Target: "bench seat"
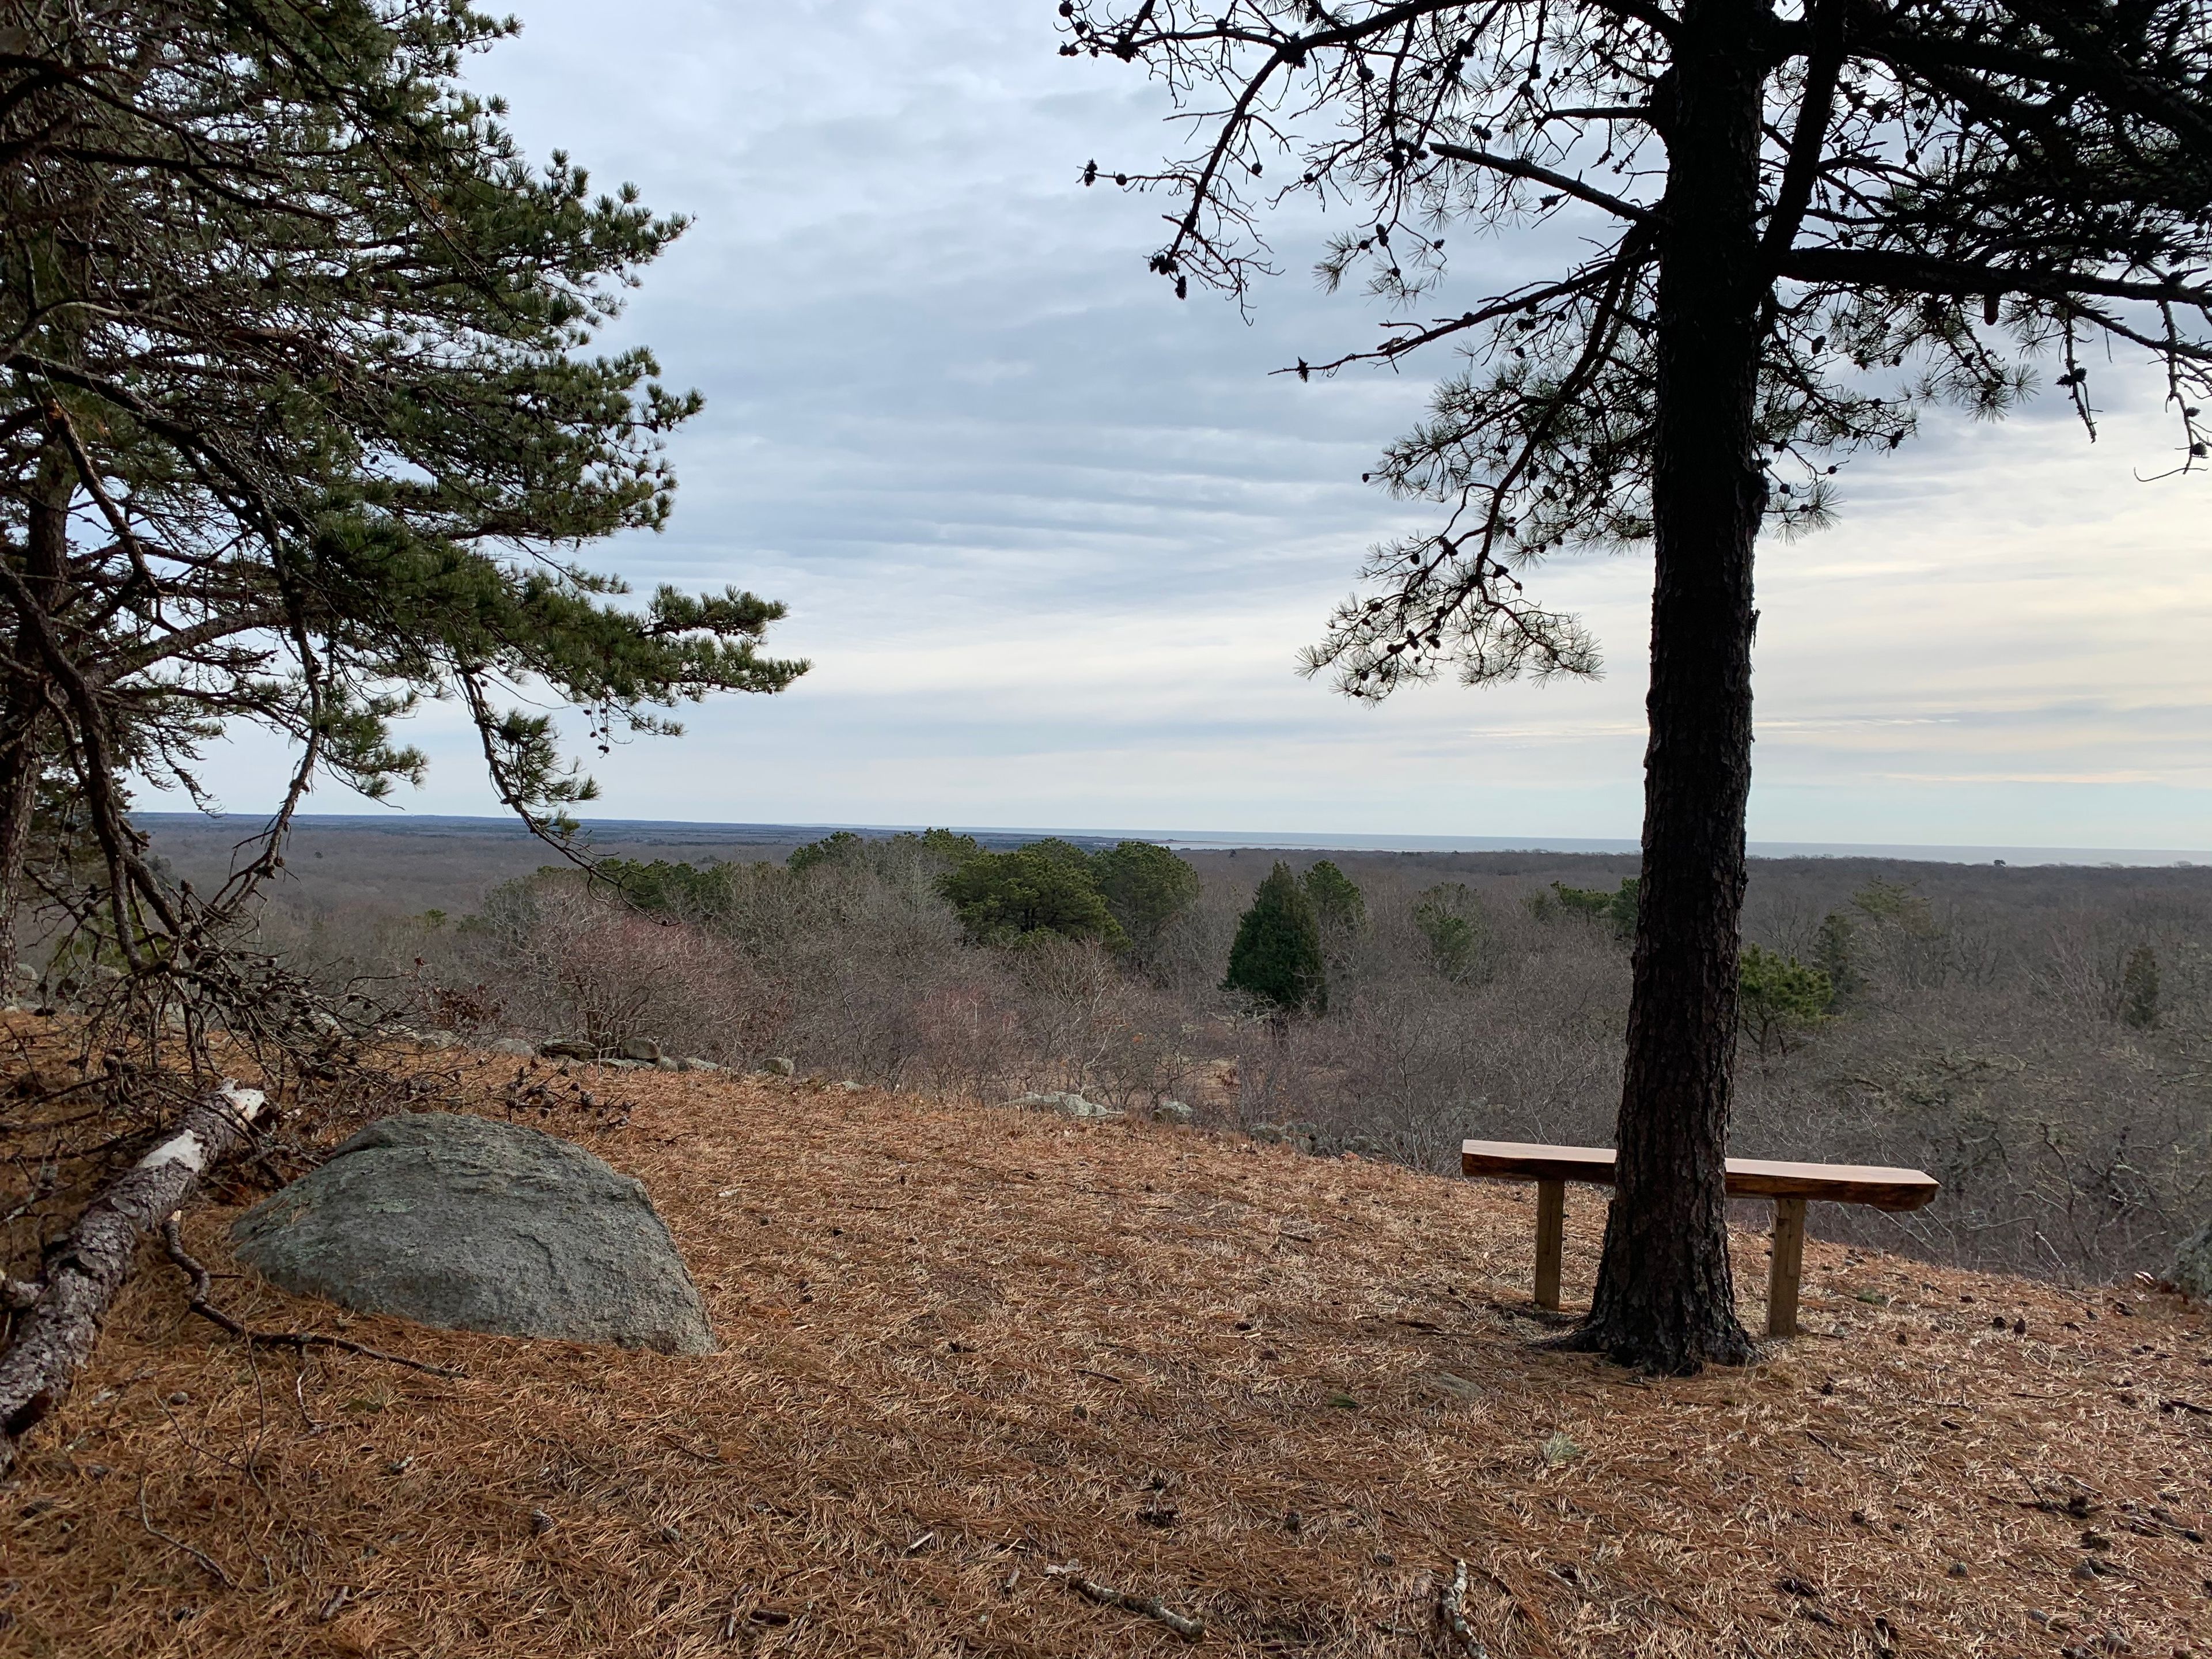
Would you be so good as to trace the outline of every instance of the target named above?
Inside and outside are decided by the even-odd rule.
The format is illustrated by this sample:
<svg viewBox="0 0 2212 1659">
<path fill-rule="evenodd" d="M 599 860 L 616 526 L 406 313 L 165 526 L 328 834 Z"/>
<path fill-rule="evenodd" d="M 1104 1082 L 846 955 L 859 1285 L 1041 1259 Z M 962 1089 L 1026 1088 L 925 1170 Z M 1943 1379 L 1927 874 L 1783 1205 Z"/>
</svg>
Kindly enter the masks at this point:
<svg viewBox="0 0 2212 1659">
<path fill-rule="evenodd" d="M 1940 1182 L 1918 1170 L 1731 1158 L 1727 1160 L 1726 1191 L 1731 1197 L 1790 1197 L 1861 1204 L 1892 1212 L 1923 1208 L 1940 1192 Z M 1613 1181 L 1614 1150 L 1468 1139 L 1462 1146 L 1462 1173 L 1468 1176 L 1525 1180 L 1554 1179 L 1611 1186 Z"/>
<path fill-rule="evenodd" d="M 1854 1203 L 1890 1212 L 1906 1212 L 1924 1206 L 1941 1191 L 1936 1179 L 1917 1170 L 1738 1158 L 1726 1161 L 1726 1191 L 1730 1197 L 1763 1197 L 1774 1200 L 1775 1214 L 1768 1302 L 1768 1336 L 1796 1334 L 1805 1205 L 1809 1200 Z M 1539 1307 L 1558 1309 L 1563 1253 L 1564 1190 L 1566 1182 L 1613 1185 L 1615 1154 L 1613 1149 L 1467 1139 L 1462 1145 L 1462 1171 L 1468 1176 L 1536 1182 L 1539 1189 L 1534 1297 Z"/>
</svg>

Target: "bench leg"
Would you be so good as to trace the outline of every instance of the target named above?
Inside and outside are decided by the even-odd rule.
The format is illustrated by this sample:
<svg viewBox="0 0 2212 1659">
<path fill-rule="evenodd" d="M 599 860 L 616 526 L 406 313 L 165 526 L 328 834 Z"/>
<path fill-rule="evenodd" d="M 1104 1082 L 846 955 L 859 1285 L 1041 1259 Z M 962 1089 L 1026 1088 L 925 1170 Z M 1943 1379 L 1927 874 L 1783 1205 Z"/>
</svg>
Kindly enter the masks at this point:
<svg viewBox="0 0 2212 1659">
<path fill-rule="evenodd" d="M 1555 1310 L 1559 1308 L 1562 1265 L 1565 1182 L 1559 1180 L 1540 1180 L 1537 1184 L 1536 1251 L 1534 1277 L 1534 1300 L 1537 1307 Z"/>
<path fill-rule="evenodd" d="M 1797 1310 L 1807 1200 L 1802 1197 L 1784 1197 L 1775 1200 L 1768 1300 L 1767 1336 L 1773 1338 L 1795 1336 L 1797 1333 Z"/>
</svg>

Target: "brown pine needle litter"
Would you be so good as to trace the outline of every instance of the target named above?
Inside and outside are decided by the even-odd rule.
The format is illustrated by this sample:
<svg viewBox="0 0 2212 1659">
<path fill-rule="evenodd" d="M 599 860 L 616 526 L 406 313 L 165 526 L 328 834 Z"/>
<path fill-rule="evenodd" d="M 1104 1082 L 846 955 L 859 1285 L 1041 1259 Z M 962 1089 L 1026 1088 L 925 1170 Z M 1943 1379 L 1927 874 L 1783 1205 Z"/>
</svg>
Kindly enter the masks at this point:
<svg viewBox="0 0 2212 1659">
<path fill-rule="evenodd" d="M 354 1316 L 234 1277 L 224 1208 L 195 1210 L 184 1231 L 225 1312 L 258 1330 L 319 1330 L 466 1373 L 447 1380 L 339 1352 L 256 1349 L 185 1311 L 189 1285 L 151 1249 L 76 1395 L 0 1494 L 0 1655 L 80 1656 L 1112 1655 L 1193 1652 L 1315 1656 L 2211 1654 L 2212 1349 L 2205 1310 L 2150 1291 L 2075 1291 L 1808 1243 L 1802 1336 L 1752 1370 L 1653 1380 L 1535 1346 L 1553 1330 L 1528 1305 L 1534 1207 L 1526 1192 L 1251 1145 L 1239 1138 L 774 1080 L 578 1069 L 597 1102 L 532 1117 L 647 1182 L 706 1294 L 723 1350 L 699 1359 L 466 1335 Z M 440 1057 L 430 1104 L 499 1113 L 515 1065 Z M 1603 1200 L 1570 1196 L 1567 1284 L 1588 1293 Z M 1735 1269 L 1748 1321 L 1759 1319 L 1765 1240 L 1741 1233 Z"/>
</svg>

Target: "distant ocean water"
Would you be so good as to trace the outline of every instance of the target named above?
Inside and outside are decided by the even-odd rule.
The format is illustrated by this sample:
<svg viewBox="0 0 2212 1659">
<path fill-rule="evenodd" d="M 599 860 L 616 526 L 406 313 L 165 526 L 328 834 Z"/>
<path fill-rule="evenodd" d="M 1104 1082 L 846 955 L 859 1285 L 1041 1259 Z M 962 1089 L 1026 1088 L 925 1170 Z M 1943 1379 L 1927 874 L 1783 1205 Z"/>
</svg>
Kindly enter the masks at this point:
<svg viewBox="0 0 2212 1659">
<path fill-rule="evenodd" d="M 1534 852 L 1634 854 L 1640 844 L 1632 839 L 1545 836 L 1431 836 L 1310 832 L 1201 831 L 1153 829 L 1045 828 L 951 825 L 987 845 L 1015 845 L 1050 836 L 1094 844 L 1134 837 L 1188 850 L 1270 849 L 1289 851 L 1434 852 Z M 1755 859 L 1862 858 L 1966 864 L 2160 866 L 2212 863 L 2212 850 L 1870 843 L 1753 842 L 1748 849 Z M 583 820 L 586 831 L 598 837 L 629 842 L 680 842 L 685 844 L 775 845 L 813 840 L 842 829 L 874 836 L 927 828 L 922 825 L 718 823 L 700 822 L 594 818 Z M 413 835 L 521 836 L 526 832 L 512 818 L 393 813 L 300 815 L 302 825 Z M 145 812 L 135 817 L 148 830 L 210 822 L 198 813 Z M 249 815 L 232 814 L 222 820 L 246 830 L 258 822 Z"/>
</svg>

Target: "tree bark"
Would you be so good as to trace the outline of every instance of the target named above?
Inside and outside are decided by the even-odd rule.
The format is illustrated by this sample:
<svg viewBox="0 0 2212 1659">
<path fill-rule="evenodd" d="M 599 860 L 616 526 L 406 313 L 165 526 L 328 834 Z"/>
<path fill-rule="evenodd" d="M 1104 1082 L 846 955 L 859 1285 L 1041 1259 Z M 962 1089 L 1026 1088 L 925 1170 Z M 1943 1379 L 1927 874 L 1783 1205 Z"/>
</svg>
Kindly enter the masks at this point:
<svg viewBox="0 0 2212 1659">
<path fill-rule="evenodd" d="M 19 955 L 18 915 L 22 900 L 21 880 L 30 841 L 40 767 L 40 738 L 52 685 L 41 671 L 37 631 L 31 617 L 19 613 L 15 618 L 15 662 L 21 665 L 6 690 L 0 714 L 0 995 L 12 992 Z M 25 586 L 50 616 L 60 606 L 67 590 L 69 513 L 75 492 L 67 456 L 58 441 L 50 438 L 44 447 L 27 502 L 23 576 Z"/>
<path fill-rule="evenodd" d="M 1617 1177 L 1592 1310 L 1574 1343 L 1644 1369 L 1674 1374 L 1749 1358 L 1754 1346 L 1735 1316 L 1726 1231 L 1725 1155 L 1737 1018 L 1738 927 L 1745 881 L 1745 817 L 1750 778 L 1753 548 L 1766 494 L 1754 449 L 1760 306 L 1769 284 L 1759 255 L 1758 156 L 1765 69 L 1757 44 L 1767 8 L 1753 0 L 1694 0 L 1685 8 L 1662 128 L 1670 155 L 1661 232 L 1653 499 L 1656 561 L 1642 876 L 1623 1093 L 1617 1126 Z"/>
<path fill-rule="evenodd" d="M 191 1196 L 202 1175 L 245 1144 L 252 1121 L 265 1106 L 263 1093 L 226 1083 L 189 1110 L 177 1130 L 96 1197 L 66 1236 L 48 1252 L 36 1301 L 18 1318 L 13 1342 L 0 1358 L 0 1475 L 12 1466 L 20 1440 L 62 1404 L 94 1350 L 112 1301 L 132 1272 L 139 1243 Z"/>
<path fill-rule="evenodd" d="M 39 768 L 37 720 L 27 710 L 21 716 L 7 720 L 8 743 L 0 750 L 0 997 L 16 990 L 15 972 L 20 957 L 18 915 L 23 902 L 22 882 L 31 837 Z"/>
</svg>

